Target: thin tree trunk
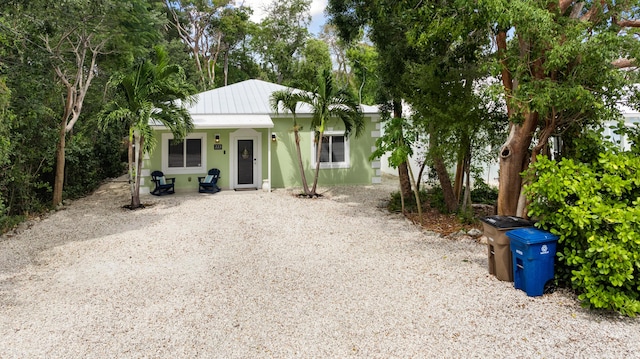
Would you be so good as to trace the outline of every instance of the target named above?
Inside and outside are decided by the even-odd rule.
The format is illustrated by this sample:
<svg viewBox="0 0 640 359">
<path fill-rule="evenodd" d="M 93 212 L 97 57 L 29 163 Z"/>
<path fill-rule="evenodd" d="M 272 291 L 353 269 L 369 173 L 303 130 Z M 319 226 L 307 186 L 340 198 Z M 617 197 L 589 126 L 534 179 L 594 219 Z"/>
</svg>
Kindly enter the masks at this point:
<svg viewBox="0 0 640 359">
<path fill-rule="evenodd" d="M 404 198 L 408 198 L 412 195 L 411 180 L 409 177 L 409 173 L 408 169 L 409 163 L 406 161 L 398 165 L 398 171 L 400 187 L 400 190 Z M 393 108 L 394 118 L 402 118 L 402 104 L 400 100 L 393 100 Z"/>
<path fill-rule="evenodd" d="M 229 56 L 229 52 L 228 49 L 225 53 L 224 60 L 223 75 L 224 73 L 224 86 L 227 86 L 228 82 L 228 68 Z"/>
<path fill-rule="evenodd" d="M 60 125 L 59 136 L 59 140 L 57 145 L 56 156 L 56 167 L 54 183 L 53 199 L 52 203 L 54 207 L 58 205 L 62 202 L 63 194 L 64 179 L 65 167 L 65 158 L 66 136 L 66 115 L 62 121 Z"/>
<path fill-rule="evenodd" d="M 417 179 L 416 184 L 418 191 L 420 190 L 422 180 L 427 161 L 423 161 L 420 167 L 420 168 Z"/>
<path fill-rule="evenodd" d="M 459 203 L 461 199 L 463 183 L 464 175 L 464 159 L 463 157 L 459 157 L 457 162 L 454 183 L 454 195 L 457 202 Z"/>
<path fill-rule="evenodd" d="M 298 126 L 294 124 L 294 135 L 296 146 L 296 150 L 298 158 L 298 162 L 304 193 L 306 196 L 310 196 L 311 194 L 309 190 L 304 169 L 301 152 L 300 145 L 300 139 Z"/>
<path fill-rule="evenodd" d="M 471 154 L 470 148 L 466 151 L 467 153 L 464 159 L 463 169 L 465 180 L 465 187 L 464 196 L 462 201 L 462 205 L 466 211 L 471 210 L 471 200 L 470 195 L 471 191 L 470 182 Z"/>
<path fill-rule="evenodd" d="M 322 132 L 319 132 L 316 144 L 317 149 L 316 154 L 316 164 L 314 178 L 313 186 L 310 195 L 314 196 L 317 195 L 316 191 L 318 179 L 319 177 L 320 159 L 322 142 L 324 131 L 320 131 Z"/>
<path fill-rule="evenodd" d="M 134 167 L 135 161 L 134 148 L 135 134 L 133 130 L 130 130 L 128 145 L 128 165 L 129 183 L 131 198 L 131 209 L 133 209 L 134 203 L 134 199 L 133 199 L 135 191 L 135 172 Z"/>
<path fill-rule="evenodd" d="M 140 175 L 142 166 L 144 149 L 144 137 L 138 134 L 136 142 L 136 148 L 135 177 L 134 181 L 132 188 L 133 188 L 131 204 L 131 209 L 135 209 L 141 207 L 140 196 Z"/>
<path fill-rule="evenodd" d="M 420 197 L 417 185 L 413 188 L 415 188 L 414 193 L 415 198 L 417 207 L 418 217 L 420 225 L 422 225 L 422 207 L 420 199 Z M 413 172 L 409 166 L 409 174 L 412 182 L 415 184 L 415 179 L 413 175 Z"/>
</svg>

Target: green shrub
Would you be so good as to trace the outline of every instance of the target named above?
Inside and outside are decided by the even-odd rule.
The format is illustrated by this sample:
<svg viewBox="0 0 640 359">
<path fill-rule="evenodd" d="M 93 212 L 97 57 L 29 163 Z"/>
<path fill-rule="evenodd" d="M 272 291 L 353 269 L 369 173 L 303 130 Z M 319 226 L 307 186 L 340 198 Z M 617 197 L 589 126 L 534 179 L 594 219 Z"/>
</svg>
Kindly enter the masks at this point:
<svg viewBox="0 0 640 359">
<path fill-rule="evenodd" d="M 593 163 L 578 163 L 566 158 L 558 163 L 542 157 L 531 169 L 537 173 L 537 179 L 525 189 L 530 203 L 528 208 L 530 216 L 539 220 L 537 225 L 558 235 L 556 276 L 560 282 L 569 283 L 578 293 L 583 304 L 589 307 L 614 310 L 626 315 L 633 316 L 640 312 L 640 175 L 640 158 L 628 153 L 602 152 Z"/>
<path fill-rule="evenodd" d="M 399 191 L 391 193 L 391 198 L 388 206 L 388 210 L 392 212 L 401 212 L 402 207 L 401 200 L 400 192 Z M 405 198 L 405 210 L 408 212 L 413 213 L 417 212 L 417 207 L 415 197 L 412 192 L 412 194 L 409 198 Z M 421 202 L 423 206 L 427 203 L 429 196 L 425 190 L 420 190 L 420 196 Z"/>
<path fill-rule="evenodd" d="M 498 196 L 498 189 L 490 186 L 479 177 L 474 179 L 474 183 L 473 188 L 471 192 L 471 199 L 472 203 L 491 204 L 493 205 L 496 204 Z"/>
</svg>

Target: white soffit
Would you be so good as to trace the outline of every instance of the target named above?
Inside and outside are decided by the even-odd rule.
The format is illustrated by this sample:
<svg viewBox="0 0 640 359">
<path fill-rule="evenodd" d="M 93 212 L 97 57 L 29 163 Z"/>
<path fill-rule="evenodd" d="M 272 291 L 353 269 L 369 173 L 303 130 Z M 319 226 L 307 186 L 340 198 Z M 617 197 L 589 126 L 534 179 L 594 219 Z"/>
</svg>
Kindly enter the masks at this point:
<svg viewBox="0 0 640 359">
<path fill-rule="evenodd" d="M 274 126 L 272 119 L 269 115 L 220 115 L 198 114 L 193 114 L 192 117 L 195 129 L 213 129 L 236 128 L 273 128 Z"/>
</svg>

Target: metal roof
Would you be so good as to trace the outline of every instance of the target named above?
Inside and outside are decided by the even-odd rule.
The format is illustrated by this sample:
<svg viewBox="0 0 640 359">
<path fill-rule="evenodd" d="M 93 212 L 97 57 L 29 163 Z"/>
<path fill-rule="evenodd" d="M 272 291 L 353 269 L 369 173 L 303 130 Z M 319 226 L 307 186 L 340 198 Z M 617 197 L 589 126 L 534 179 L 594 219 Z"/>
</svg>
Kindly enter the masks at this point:
<svg viewBox="0 0 640 359">
<path fill-rule="evenodd" d="M 189 112 L 193 115 L 249 115 L 247 114 L 255 115 L 274 114 L 270 104 L 270 97 L 273 92 L 283 90 L 301 91 L 301 90 L 280 85 L 260 80 L 252 79 L 200 93 L 195 95 L 195 104 L 188 108 Z M 378 114 L 378 108 L 374 106 L 361 105 L 364 114 Z M 311 108 L 305 104 L 301 104 L 297 110 L 297 114 L 311 114 Z"/>
</svg>

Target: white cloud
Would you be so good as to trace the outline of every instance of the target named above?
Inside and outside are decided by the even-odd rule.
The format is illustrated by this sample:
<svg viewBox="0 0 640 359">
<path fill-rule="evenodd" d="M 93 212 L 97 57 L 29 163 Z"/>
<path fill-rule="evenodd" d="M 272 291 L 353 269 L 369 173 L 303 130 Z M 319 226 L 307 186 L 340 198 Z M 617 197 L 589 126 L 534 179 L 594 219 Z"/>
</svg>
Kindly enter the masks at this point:
<svg viewBox="0 0 640 359">
<path fill-rule="evenodd" d="M 315 17 L 317 15 L 324 15 L 324 11 L 326 8 L 328 1 L 329 0 L 313 0 L 311 5 L 311 9 L 310 10 L 311 16 Z"/>
</svg>

